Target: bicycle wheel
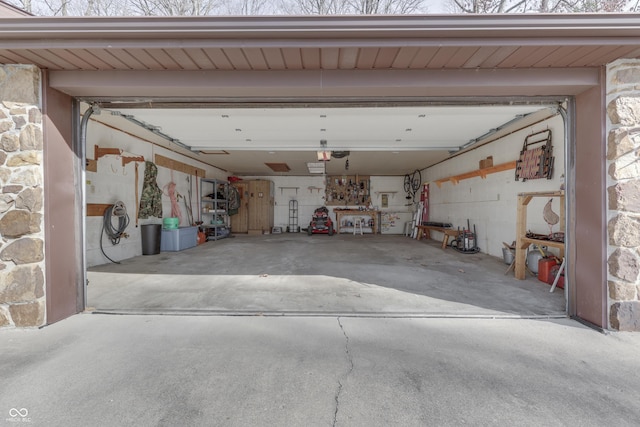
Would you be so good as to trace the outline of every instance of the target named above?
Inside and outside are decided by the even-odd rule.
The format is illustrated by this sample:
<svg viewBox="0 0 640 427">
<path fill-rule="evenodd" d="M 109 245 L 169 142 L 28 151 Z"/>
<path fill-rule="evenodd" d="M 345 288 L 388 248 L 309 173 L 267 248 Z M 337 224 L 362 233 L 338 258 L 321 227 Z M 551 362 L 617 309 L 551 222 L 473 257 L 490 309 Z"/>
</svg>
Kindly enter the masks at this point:
<svg viewBox="0 0 640 427">
<path fill-rule="evenodd" d="M 414 196 L 422 184 L 421 173 L 419 170 L 415 170 L 411 178 L 411 191 L 412 189 Z"/>
<path fill-rule="evenodd" d="M 410 174 L 406 174 L 404 178 L 404 189 L 407 194 L 411 194 L 410 193 L 412 189 L 412 177 Z"/>
</svg>

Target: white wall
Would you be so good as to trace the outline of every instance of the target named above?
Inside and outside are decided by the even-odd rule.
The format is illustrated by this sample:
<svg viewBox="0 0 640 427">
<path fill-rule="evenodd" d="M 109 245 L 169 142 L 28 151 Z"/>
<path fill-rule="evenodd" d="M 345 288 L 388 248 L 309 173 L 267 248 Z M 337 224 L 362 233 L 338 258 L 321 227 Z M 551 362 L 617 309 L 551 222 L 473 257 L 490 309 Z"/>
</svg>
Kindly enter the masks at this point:
<svg viewBox="0 0 640 427">
<path fill-rule="evenodd" d="M 107 155 L 98 159 L 97 172 L 86 172 L 86 193 L 87 203 L 98 203 L 111 204 L 120 200 L 124 202 L 131 222 L 125 232 L 129 234 L 128 238 L 123 238 L 118 245 L 112 245 L 106 235 L 102 235 L 103 217 L 86 217 L 86 255 L 88 267 L 109 263 L 100 250 L 100 241 L 101 235 L 105 253 L 114 260 L 118 261 L 142 254 L 141 224 L 162 224 L 162 218 L 140 219 L 136 228 L 135 167 L 135 162 L 129 163 L 123 168 L 121 156 Z M 101 148 L 119 148 L 128 154 L 144 156 L 145 160 L 154 161 L 155 153 L 205 170 L 207 178 L 227 179 L 226 172 L 134 137 L 126 133 L 111 129 L 95 121 L 90 121 L 87 133 L 87 159 L 95 159 L 94 146 L 97 145 Z M 172 179 L 176 184 L 176 193 L 187 197 L 190 180 L 193 180 L 191 203 L 194 219 L 198 220 L 198 203 L 195 178 L 183 173 L 174 171 L 163 167 L 158 167 L 157 183 L 160 188 L 164 189 L 162 198 L 163 208 L 163 217 L 171 217 L 171 201 L 164 188 Z M 179 203 L 182 216 L 181 227 L 189 225 L 184 199 L 180 199 Z M 143 162 L 139 162 L 138 195 L 142 192 L 145 166 Z"/>
<path fill-rule="evenodd" d="M 382 234 L 404 234 L 404 223 L 412 220 L 412 212 L 413 206 L 406 206 L 411 201 L 406 199 L 406 194 L 404 191 L 404 176 L 371 176 L 371 198 L 373 206 L 378 208 L 382 212 L 380 228 Z M 382 194 L 387 194 L 388 198 L 388 207 L 382 207 Z"/>
<path fill-rule="evenodd" d="M 528 129 L 520 131 L 424 170 L 423 175 L 430 184 L 430 221 L 450 222 L 456 227 L 465 227 L 469 218 L 472 227 L 476 225 L 478 245 L 483 252 L 502 257 L 502 242 L 510 243 L 516 239 L 516 224 L 517 194 L 523 192 L 548 191 L 558 191 L 564 181 L 564 166 L 565 150 L 563 122 L 561 116 L 555 116 Z M 552 130 L 553 153 L 555 157 L 553 177 L 551 180 L 544 179 L 521 181 L 515 181 L 515 170 L 510 170 L 488 175 L 485 180 L 478 177 L 460 181 L 457 185 L 445 181 L 440 188 L 433 181 L 478 169 L 479 161 L 489 156 L 493 156 L 493 164 L 497 165 L 518 159 L 524 139 L 527 135 L 548 128 Z M 535 198 L 529 203 L 527 229 L 535 233 L 548 234 L 550 230 L 542 216 L 542 210 L 548 199 L 544 198 Z M 552 207 L 555 213 L 560 213 L 559 199 L 555 198 Z M 434 233 L 434 238 L 442 238 L 440 233 Z M 553 231 L 559 231 L 559 224 L 554 227 Z"/>
<path fill-rule="evenodd" d="M 301 228 L 306 228 L 310 222 L 315 209 L 324 205 L 325 187 L 323 176 L 256 176 L 242 178 L 246 180 L 255 179 L 263 179 L 273 181 L 275 186 L 274 203 L 274 226 L 279 226 L 285 231 L 289 221 L 289 200 L 297 200 L 299 212 L 298 223 Z M 404 177 L 393 177 L 371 176 L 371 195 L 372 205 L 387 214 L 387 227 L 381 231 L 386 234 L 403 234 L 404 221 L 411 220 L 410 207 L 406 206 L 405 194 L 403 188 Z M 389 205 L 386 209 L 381 207 L 381 192 L 387 192 Z M 335 220 L 334 208 L 344 206 L 329 206 L 330 216 Z M 352 206 L 355 210 L 359 207 Z M 292 187 L 298 187 L 297 191 Z"/>
</svg>

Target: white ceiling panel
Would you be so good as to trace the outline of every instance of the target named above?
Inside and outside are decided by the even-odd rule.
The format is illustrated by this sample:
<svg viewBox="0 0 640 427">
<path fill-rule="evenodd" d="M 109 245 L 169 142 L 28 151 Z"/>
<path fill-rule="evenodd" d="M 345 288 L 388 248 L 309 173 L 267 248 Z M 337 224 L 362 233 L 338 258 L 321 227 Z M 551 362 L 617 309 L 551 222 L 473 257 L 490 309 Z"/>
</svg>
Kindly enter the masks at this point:
<svg viewBox="0 0 640 427">
<path fill-rule="evenodd" d="M 536 105 L 433 105 L 415 106 L 270 108 L 138 108 L 106 109 L 91 119 L 168 147 L 236 175 L 310 175 L 306 163 L 317 161 L 315 152 L 321 148 L 321 141 L 326 140 L 326 150 L 351 152 L 347 158 L 332 158 L 326 165 L 326 173 L 331 174 L 346 173 L 346 159 L 349 159 L 349 174 L 378 175 L 403 175 L 416 169 L 422 169 L 441 161 L 477 139 L 511 123 L 506 129 L 553 114 L 554 106 Z M 284 163 L 290 168 L 289 172 L 274 172 L 265 163 Z M 192 147 L 193 151 L 186 150 L 183 146 Z"/>
<path fill-rule="evenodd" d="M 327 150 L 380 151 L 398 150 L 402 151 L 455 149 L 518 117 L 532 113 L 541 109 L 540 105 L 479 106 L 366 107 L 332 108 L 268 108 L 188 109 L 132 109 L 120 111 L 154 127 L 184 144 L 197 150 L 278 150 L 311 151 L 319 149 L 322 140 L 327 141 Z"/>
</svg>

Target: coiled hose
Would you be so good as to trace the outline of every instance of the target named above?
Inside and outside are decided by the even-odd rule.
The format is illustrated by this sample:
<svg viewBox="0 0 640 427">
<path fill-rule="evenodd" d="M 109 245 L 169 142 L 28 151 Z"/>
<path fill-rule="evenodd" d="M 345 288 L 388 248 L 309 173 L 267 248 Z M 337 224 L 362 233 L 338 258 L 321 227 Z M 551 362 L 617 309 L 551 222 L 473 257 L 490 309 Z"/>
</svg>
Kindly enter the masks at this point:
<svg viewBox="0 0 640 427">
<path fill-rule="evenodd" d="M 102 231 L 100 237 L 100 248 L 102 253 L 107 259 L 113 263 L 120 264 L 120 262 L 112 260 L 103 250 L 102 239 L 103 234 L 107 234 L 113 246 L 119 244 L 120 239 L 123 235 L 125 230 L 129 224 L 130 220 L 125 207 L 124 203 L 120 201 L 115 204 L 108 207 L 105 211 L 103 217 Z M 118 223 L 117 227 L 114 227 L 112 220 L 114 216 L 118 217 Z"/>
</svg>

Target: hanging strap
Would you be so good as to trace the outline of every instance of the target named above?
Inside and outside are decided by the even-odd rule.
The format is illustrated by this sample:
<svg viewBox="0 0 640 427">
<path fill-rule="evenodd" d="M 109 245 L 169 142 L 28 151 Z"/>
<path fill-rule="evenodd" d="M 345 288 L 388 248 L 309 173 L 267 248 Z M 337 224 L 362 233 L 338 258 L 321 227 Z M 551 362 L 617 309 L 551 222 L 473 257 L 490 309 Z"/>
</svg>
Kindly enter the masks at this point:
<svg viewBox="0 0 640 427">
<path fill-rule="evenodd" d="M 195 174 L 196 180 L 195 184 L 196 190 L 196 196 L 198 207 L 198 222 L 201 223 L 202 221 L 201 214 L 202 214 L 201 201 L 199 194 L 198 172 L 198 171 L 199 170 L 195 169 Z"/>
<path fill-rule="evenodd" d="M 138 186 L 139 178 L 139 163 L 135 161 L 135 204 L 136 208 L 135 221 L 135 226 L 138 227 L 139 219 L 139 190 Z"/>
</svg>

